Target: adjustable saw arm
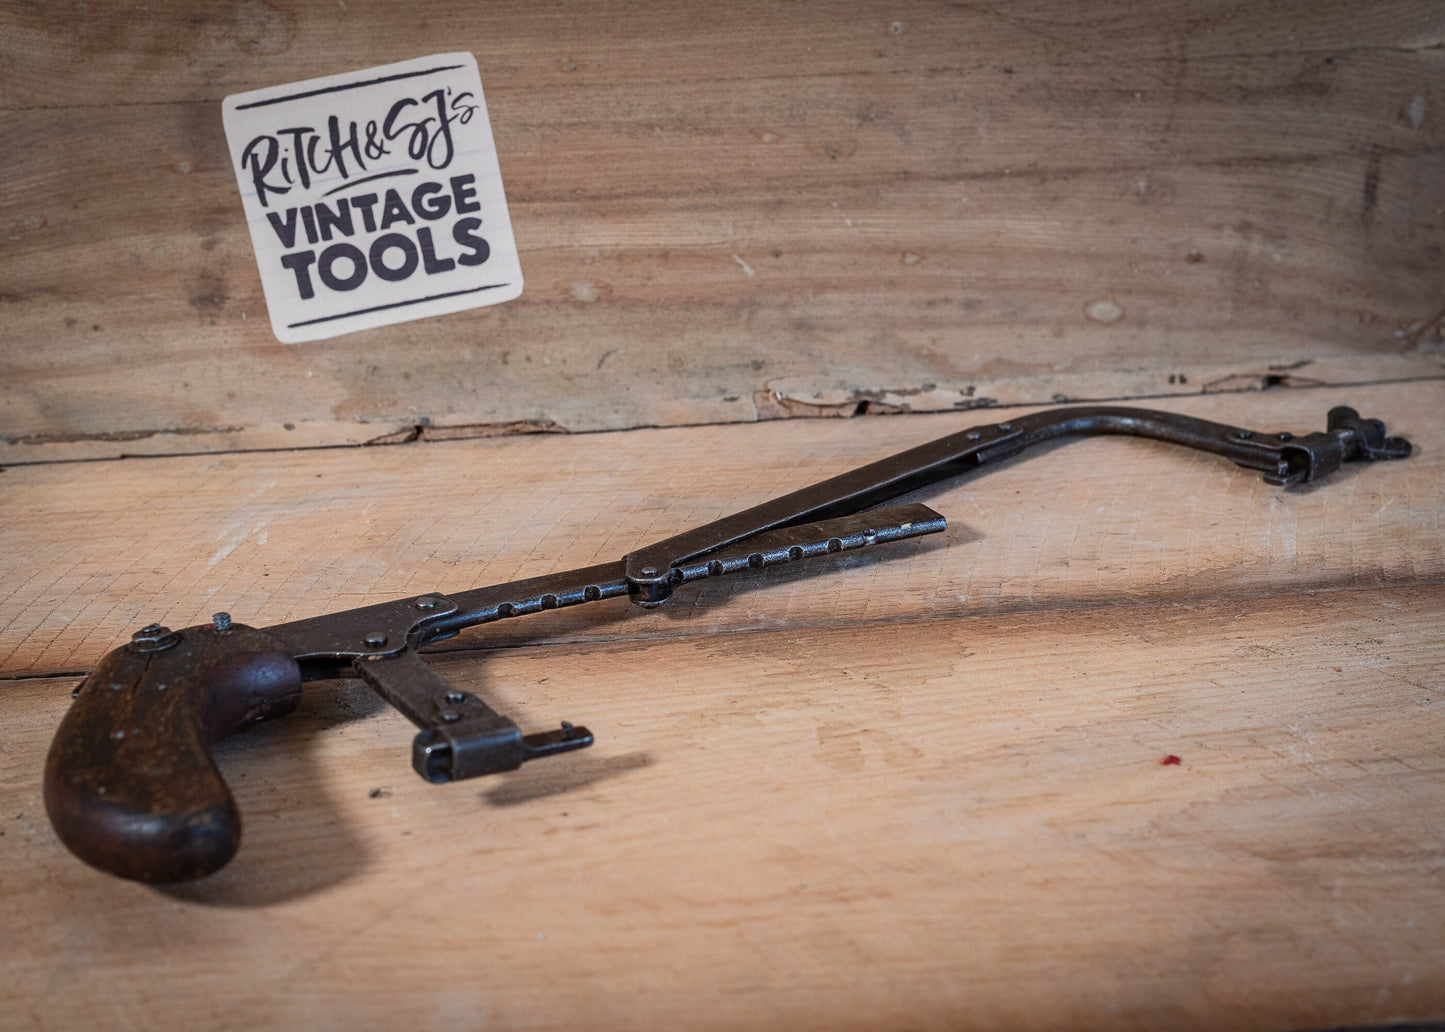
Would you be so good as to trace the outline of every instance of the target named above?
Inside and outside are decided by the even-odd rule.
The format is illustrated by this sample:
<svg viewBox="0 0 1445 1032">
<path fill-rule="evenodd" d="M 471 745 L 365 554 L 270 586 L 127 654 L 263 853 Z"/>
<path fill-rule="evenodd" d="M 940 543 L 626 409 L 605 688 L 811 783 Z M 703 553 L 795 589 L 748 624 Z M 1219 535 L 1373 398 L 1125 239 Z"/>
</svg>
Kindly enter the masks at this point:
<svg viewBox="0 0 1445 1032">
<path fill-rule="evenodd" d="M 212 755 L 211 743 L 247 723 L 282 715 L 296 706 L 304 680 L 358 676 L 421 728 L 413 742 L 413 765 L 429 781 L 442 782 L 513 769 L 525 762 L 589 746 L 591 732 L 564 722 L 555 730 L 527 734 L 471 693 L 454 689 L 426 664 L 417 650 L 478 624 L 621 596 L 647 608 L 662 605 L 681 584 L 888 543 L 945 530 L 945 519 L 927 506 L 874 507 L 910 491 L 1018 454 L 1035 445 L 1064 436 L 1119 434 L 1154 438 L 1219 454 L 1283 487 L 1317 480 L 1349 462 L 1404 458 L 1411 445 L 1348 407 L 1330 411 L 1326 430 L 1307 434 L 1264 433 L 1148 409 L 1095 406 L 1056 409 L 960 431 L 632 552 L 615 562 L 451 594 L 433 593 L 260 629 L 235 624 L 223 612 L 209 624 L 173 631 L 152 623 L 108 655 L 78 689 L 47 756 L 44 790 L 47 810 L 60 838 L 82 860 L 121 876 L 148 882 L 175 882 L 203 876 L 223 867 L 239 847 L 241 824 L 236 805 Z"/>
</svg>

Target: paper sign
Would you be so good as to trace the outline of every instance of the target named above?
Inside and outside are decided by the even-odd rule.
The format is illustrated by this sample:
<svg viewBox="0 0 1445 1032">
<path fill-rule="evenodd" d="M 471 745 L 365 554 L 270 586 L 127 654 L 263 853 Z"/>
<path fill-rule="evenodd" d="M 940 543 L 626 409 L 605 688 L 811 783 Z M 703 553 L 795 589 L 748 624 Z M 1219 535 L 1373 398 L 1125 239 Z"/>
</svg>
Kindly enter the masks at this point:
<svg viewBox="0 0 1445 1032">
<path fill-rule="evenodd" d="M 471 53 L 451 53 L 230 96 L 223 101 L 223 120 L 275 335 L 283 342 L 295 343 L 502 302 L 521 295 L 523 281 L 476 62 Z"/>
</svg>

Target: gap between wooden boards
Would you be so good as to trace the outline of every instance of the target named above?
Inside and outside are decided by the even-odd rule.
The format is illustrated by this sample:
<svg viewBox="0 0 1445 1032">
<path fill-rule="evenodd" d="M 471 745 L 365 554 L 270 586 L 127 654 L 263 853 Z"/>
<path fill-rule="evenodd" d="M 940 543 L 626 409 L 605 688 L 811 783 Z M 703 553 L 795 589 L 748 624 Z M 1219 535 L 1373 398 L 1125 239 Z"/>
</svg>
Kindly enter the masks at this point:
<svg viewBox="0 0 1445 1032">
<path fill-rule="evenodd" d="M 1421 383 L 1445 383 L 1445 374 L 1374 378 L 1355 381 L 1295 383 L 1270 383 L 1267 374 L 1261 374 L 1260 383 L 1237 387 L 1199 390 L 1191 393 L 1142 393 L 1080 397 L 1057 395 L 1049 399 L 1021 400 L 948 408 L 900 408 L 884 403 L 854 400 L 848 404 L 800 405 L 779 404 L 766 415 L 750 421 L 709 420 L 662 424 L 641 424 L 619 428 L 569 429 L 549 420 L 525 420 L 455 426 L 435 426 L 429 423 L 417 423 L 363 440 L 346 439 L 324 443 L 145 452 L 0 461 L 0 468 L 112 462 L 131 460 L 335 450 L 415 444 L 431 444 L 502 437 L 558 434 L 572 436 L 633 433 L 638 431 L 748 425 L 785 420 L 855 418 L 862 416 L 924 416 L 969 412 L 986 413 L 1069 405 L 1131 404 L 1155 401 L 1185 401 L 1195 398 L 1265 393 L 1278 390 L 1299 391 L 1364 388 Z M 158 430 L 149 433 L 164 434 L 172 431 Z"/>
</svg>

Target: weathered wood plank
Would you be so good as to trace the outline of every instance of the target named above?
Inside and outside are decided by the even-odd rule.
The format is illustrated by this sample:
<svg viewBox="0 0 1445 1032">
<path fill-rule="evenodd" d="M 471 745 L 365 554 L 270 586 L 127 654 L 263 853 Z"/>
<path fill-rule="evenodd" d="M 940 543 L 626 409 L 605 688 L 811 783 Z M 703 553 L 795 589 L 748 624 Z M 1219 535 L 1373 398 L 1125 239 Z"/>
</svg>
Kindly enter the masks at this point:
<svg viewBox="0 0 1445 1032">
<path fill-rule="evenodd" d="M 831 420 L 414 444 L 392 447 L 181 457 L 10 468 L 0 495 L 0 673 L 25 674 L 86 670 L 139 625 L 156 618 L 178 627 L 205 621 L 218 609 L 257 627 L 431 590 L 451 591 L 615 559 L 641 545 L 984 419 L 983 412 L 901 419 Z M 1070 443 L 924 495 L 951 523 L 946 536 L 823 561 L 816 576 L 801 567 L 690 588 L 651 615 L 617 601 L 491 626 L 476 640 L 509 643 L 685 636 L 714 631 L 1086 606 L 1129 600 L 1246 596 L 1269 592 L 1440 581 L 1444 577 L 1445 447 L 1438 420 L 1445 384 L 1433 383 L 1169 399 L 1162 407 L 1266 430 L 1320 428 L 1329 407 L 1348 402 L 1414 440 L 1417 452 L 1405 462 L 1347 469 L 1319 486 L 1283 492 L 1221 459 L 1150 441 L 1094 439 Z"/>
<path fill-rule="evenodd" d="M 407 725 L 354 686 L 314 685 L 300 713 L 229 742 L 222 755 L 250 819 L 241 856 L 211 882 L 169 895 L 96 874 L 66 855 L 43 821 L 37 773 L 49 734 L 68 702 L 67 681 L 19 681 L 7 686 L 7 746 L 0 758 L 4 877 L 1 1003 L 9 1025 L 34 1028 L 211 1026 L 261 1028 L 523 1027 L 862 1028 L 1320 1028 L 1445 1016 L 1442 860 L 1442 590 L 1432 586 L 1216 601 L 1107 604 L 1064 611 L 708 634 L 646 644 L 579 642 L 442 658 L 446 676 L 497 697 L 529 724 L 582 713 L 602 737 L 593 750 L 480 783 L 427 786 L 406 768 Z"/>
<path fill-rule="evenodd" d="M 1321 57 L 1340 52 L 1431 51 L 1445 42 L 1439 11 L 1413 0 L 1386 0 L 1363 7 L 1345 0 L 1329 0 L 1306 8 L 1284 3 L 1263 8 L 1233 0 L 1213 0 L 1182 9 L 1160 4 L 1102 3 L 1082 12 L 1045 0 L 992 8 L 979 4 L 904 0 L 886 5 L 842 0 L 782 8 L 765 0 L 714 5 L 705 10 L 663 2 L 576 6 L 565 3 L 484 8 L 429 0 L 404 9 L 389 5 L 299 5 L 260 2 L 182 3 L 151 7 L 69 6 L 7 0 L 3 9 L 9 30 L 0 42 L 7 75 L 0 87 L 0 106 L 7 108 L 184 102 L 255 88 L 259 72 L 271 83 L 312 77 L 318 64 L 343 53 L 361 67 L 434 51 L 441 25 L 446 39 L 482 56 L 484 68 L 530 89 L 581 82 L 586 86 L 724 79 L 740 83 L 792 75 L 805 66 L 826 74 L 909 74 L 942 68 L 1028 69 L 1027 56 L 1047 56 L 1058 68 L 1090 67 L 1125 76 L 1135 65 L 1170 82 L 1180 77 L 1179 62 L 1247 57 Z"/>
<path fill-rule="evenodd" d="M 1439 16 L 1421 4 L 1190 8 L 1126 5 L 1083 19 L 1047 4 L 1001 12 L 961 5 L 714 10 L 661 3 L 635 9 L 290 9 L 255 4 L 169 5 L 164 14 L 11 6 L 0 143 L 4 148 L 0 254 L 0 462 L 358 442 L 434 426 L 497 432 L 748 420 L 875 404 L 923 410 L 1068 397 L 1120 397 L 1256 385 L 1273 378 L 1332 383 L 1440 374 L 1439 265 L 1445 242 L 1438 187 L 1445 175 L 1435 88 L 1442 62 Z M 278 346 L 270 334 L 221 136 L 218 101 L 223 93 L 428 51 L 443 20 L 449 43 L 479 53 L 529 288 L 507 306 L 300 346 Z"/>
</svg>

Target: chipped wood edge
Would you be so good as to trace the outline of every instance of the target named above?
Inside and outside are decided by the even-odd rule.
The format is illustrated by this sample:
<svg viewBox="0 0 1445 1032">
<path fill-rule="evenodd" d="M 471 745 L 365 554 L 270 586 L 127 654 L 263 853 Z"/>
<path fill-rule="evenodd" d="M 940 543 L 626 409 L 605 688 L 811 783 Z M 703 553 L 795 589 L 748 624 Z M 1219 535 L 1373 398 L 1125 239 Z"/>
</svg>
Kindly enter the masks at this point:
<svg viewBox="0 0 1445 1032">
<path fill-rule="evenodd" d="M 265 425 L 232 424 L 203 427 L 174 427 L 85 434 L 41 434 L 0 437 L 0 466 L 154 456 L 379 445 L 544 433 L 582 433 L 634 429 L 652 426 L 758 422 L 777 419 L 941 412 L 1071 403 L 1179 398 L 1208 394 L 1373 385 L 1385 383 L 1445 379 L 1445 359 L 1422 348 L 1409 354 L 1268 361 L 1232 366 L 1172 369 L 1168 366 L 1122 371 L 1070 372 L 963 383 L 879 384 L 854 383 L 822 375 L 775 379 L 754 391 L 750 405 L 715 406 L 712 399 L 698 399 L 691 419 L 686 418 L 686 399 L 669 414 L 672 418 L 612 425 L 595 420 L 569 426 L 543 415 L 484 422 L 415 415 L 388 421 L 307 421 Z"/>
</svg>

